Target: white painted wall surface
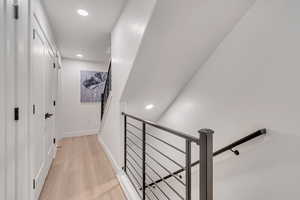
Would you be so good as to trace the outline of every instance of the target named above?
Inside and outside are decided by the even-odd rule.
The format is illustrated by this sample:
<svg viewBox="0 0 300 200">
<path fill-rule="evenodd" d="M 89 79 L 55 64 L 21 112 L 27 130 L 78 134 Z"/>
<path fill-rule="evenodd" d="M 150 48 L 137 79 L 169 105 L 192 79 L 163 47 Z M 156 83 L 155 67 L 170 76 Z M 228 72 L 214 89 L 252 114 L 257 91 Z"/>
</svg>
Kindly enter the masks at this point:
<svg viewBox="0 0 300 200">
<path fill-rule="evenodd" d="M 104 117 L 104 122 L 101 128 L 100 138 L 107 147 L 112 159 L 114 160 L 118 168 L 121 168 L 123 162 L 122 158 L 123 146 L 123 133 L 121 127 L 121 104 L 120 100 L 130 72 L 136 57 L 138 50 L 143 38 L 144 32 L 150 19 L 156 0 L 129 0 L 129 1 L 115 27 L 112 34 L 112 45 L 111 49 L 112 59 L 112 89 L 111 98 L 108 109 Z"/>
<path fill-rule="evenodd" d="M 47 39 L 51 44 L 52 49 L 56 52 L 57 50 L 56 44 L 56 40 L 53 31 L 53 29 L 50 23 L 49 19 L 45 10 L 43 0 L 32 0 L 32 8 L 34 15 L 38 18 L 40 25 L 44 32 L 45 36 Z"/>
<path fill-rule="evenodd" d="M 67 137 L 84 135 L 89 134 L 95 134 L 99 131 L 100 125 L 100 115 L 101 103 L 80 103 L 80 71 L 84 70 L 91 71 L 101 71 L 105 72 L 109 69 L 107 66 L 101 63 L 96 63 L 77 61 L 78 60 L 63 59 L 62 62 L 61 76 L 62 86 L 62 91 L 58 93 L 62 94 L 62 104 L 59 108 L 60 110 L 61 118 L 60 129 L 62 130 L 61 137 Z"/>
<path fill-rule="evenodd" d="M 253 4 L 256 0 L 191 0 L 187 1 L 177 0 L 163 0 L 157 2 L 154 12 L 145 34 L 143 42 L 139 50 L 134 66 L 127 83 L 122 100 L 128 102 L 127 107 L 129 113 L 153 120 L 157 120 L 173 101 L 181 90 L 193 76 L 197 70 L 208 58 L 246 12 Z M 144 108 L 148 104 L 154 104 L 155 108 L 149 111 L 145 112 Z"/>
<path fill-rule="evenodd" d="M 299 24 L 300 14 L 299 10 L 300 2 L 296 0 L 276 0 L 272 1 L 258 0 L 247 14 L 221 44 L 204 65 L 200 67 L 194 77 L 160 120 L 159 123 L 197 136 L 197 131 L 201 128 L 207 127 L 215 130 L 214 139 L 214 150 L 218 149 L 261 128 L 268 128 L 268 136 L 238 147 L 241 153 L 238 158 L 229 152 L 222 156 L 215 158 L 214 167 L 214 200 L 261 200 L 270 199 L 274 200 L 291 199 L 298 199 L 300 195 L 299 186 L 300 174 L 299 170 L 300 166 L 299 148 L 300 144 L 300 108 L 299 104 L 300 100 L 299 86 L 300 62 L 299 56 L 300 48 L 300 28 Z"/>
<path fill-rule="evenodd" d="M 13 0 L 6 0 L 5 7 L 6 22 L 4 30 L 6 35 L 5 40 L 5 44 L 4 48 L 5 54 L 5 75 L 4 79 L 5 83 L 5 102 L 6 134 L 6 152 L 5 150 L 6 158 L 5 162 L 6 166 L 6 181 L 5 185 L 6 189 L 6 199 L 16 199 L 16 183 L 17 179 L 16 172 L 18 166 L 16 166 L 16 155 L 17 151 L 16 140 L 17 135 L 16 124 L 14 120 L 14 112 L 12 112 L 16 106 L 16 102 L 17 98 L 16 93 L 16 87 L 17 83 L 16 74 L 16 48 L 12 48 L 17 44 L 15 39 L 17 26 L 16 27 L 15 20 L 10 16 L 13 16 L 13 9 L 12 9 L 14 2 Z"/>
<path fill-rule="evenodd" d="M 5 186 L 6 176 L 5 178 L 6 171 L 6 167 L 5 148 L 6 133 L 5 128 L 6 124 L 5 113 L 5 71 L 4 52 L 4 48 L 0 48 L 0 199 L 5 199 L 5 195 L 6 190 Z M 0 0 L 0 46 L 3 47 L 5 43 L 4 36 L 4 15 L 4 0 Z"/>
<path fill-rule="evenodd" d="M 28 107 L 29 103 L 29 57 L 30 54 L 29 49 L 30 40 L 28 40 L 30 33 L 30 28 L 29 13 L 30 13 L 28 0 L 18 0 L 19 8 L 19 20 L 16 21 L 17 26 L 16 39 L 16 95 L 16 104 L 20 109 L 20 119 L 16 124 L 17 128 L 16 147 L 16 167 L 17 165 L 16 174 L 16 199 L 21 200 L 25 200 L 29 199 L 31 185 L 27 183 L 32 181 L 29 174 L 29 153 L 28 149 L 29 145 L 29 122 L 28 113 L 32 110 Z"/>
</svg>

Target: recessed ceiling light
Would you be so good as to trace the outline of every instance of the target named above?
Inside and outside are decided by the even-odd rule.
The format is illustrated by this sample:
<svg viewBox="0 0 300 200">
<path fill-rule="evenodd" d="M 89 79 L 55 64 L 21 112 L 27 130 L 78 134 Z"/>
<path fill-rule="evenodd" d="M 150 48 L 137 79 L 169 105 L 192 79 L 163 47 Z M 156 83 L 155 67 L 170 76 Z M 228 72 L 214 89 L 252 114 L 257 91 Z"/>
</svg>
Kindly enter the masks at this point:
<svg viewBox="0 0 300 200">
<path fill-rule="evenodd" d="M 76 56 L 80 58 L 84 57 L 83 56 L 82 54 L 77 54 Z"/>
<path fill-rule="evenodd" d="M 88 16 L 89 14 L 86 10 L 80 9 L 78 9 L 77 12 L 79 15 L 84 16 Z"/>
<path fill-rule="evenodd" d="M 153 104 L 150 104 L 146 106 L 145 109 L 149 110 L 155 107 L 154 106 Z"/>
</svg>

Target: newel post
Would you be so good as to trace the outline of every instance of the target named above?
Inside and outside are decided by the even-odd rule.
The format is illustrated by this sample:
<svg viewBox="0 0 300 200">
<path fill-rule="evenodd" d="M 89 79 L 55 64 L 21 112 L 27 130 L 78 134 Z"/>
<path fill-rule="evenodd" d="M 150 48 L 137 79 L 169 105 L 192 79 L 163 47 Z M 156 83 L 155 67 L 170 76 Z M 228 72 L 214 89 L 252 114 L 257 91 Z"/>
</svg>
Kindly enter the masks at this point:
<svg viewBox="0 0 300 200">
<path fill-rule="evenodd" d="M 199 129 L 200 139 L 200 190 L 200 200 L 213 200 L 213 135 L 214 131 L 210 129 L 201 129 L 200 131 Z"/>
</svg>

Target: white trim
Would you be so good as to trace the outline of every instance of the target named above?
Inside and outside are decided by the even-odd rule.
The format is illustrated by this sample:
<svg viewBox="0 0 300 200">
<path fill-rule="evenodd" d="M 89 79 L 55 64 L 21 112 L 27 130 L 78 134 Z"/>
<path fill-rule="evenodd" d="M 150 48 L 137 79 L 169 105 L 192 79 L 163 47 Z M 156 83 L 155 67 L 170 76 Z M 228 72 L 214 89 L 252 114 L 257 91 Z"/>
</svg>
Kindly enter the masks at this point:
<svg viewBox="0 0 300 200">
<path fill-rule="evenodd" d="M 113 156 L 111 152 L 107 146 L 103 141 L 103 140 L 99 134 L 98 137 L 97 136 L 99 142 L 103 148 L 106 154 L 111 162 L 113 166 L 113 168 L 114 170 L 117 175 L 121 173 L 122 173 L 122 169 L 119 167 L 117 162 Z"/>
<path fill-rule="evenodd" d="M 139 196 L 135 190 L 134 187 L 130 181 L 127 176 L 123 171 L 122 173 L 118 174 L 117 177 L 124 192 L 127 199 L 130 200 L 141 200 Z"/>
<path fill-rule="evenodd" d="M 6 164 L 7 166 L 6 157 L 6 125 L 5 106 L 6 108 L 5 95 L 6 91 L 5 78 L 5 53 L 6 49 L 5 38 L 5 31 L 6 29 L 4 20 L 6 19 L 4 12 L 5 12 L 5 2 L 2 0 L 0 0 L 0 54 L 0 199 L 6 199 Z"/>
<path fill-rule="evenodd" d="M 99 131 L 99 129 L 95 129 L 91 130 L 86 130 L 78 131 L 66 132 L 62 133 L 61 138 L 58 139 L 73 137 L 85 136 L 90 135 L 96 135 Z"/>
<path fill-rule="evenodd" d="M 128 178 L 121 168 L 118 165 L 110 150 L 109 149 L 102 139 L 100 135 L 98 135 L 98 140 L 112 164 L 114 170 L 121 186 L 128 200 L 140 200 L 140 199 L 133 186 Z"/>
</svg>

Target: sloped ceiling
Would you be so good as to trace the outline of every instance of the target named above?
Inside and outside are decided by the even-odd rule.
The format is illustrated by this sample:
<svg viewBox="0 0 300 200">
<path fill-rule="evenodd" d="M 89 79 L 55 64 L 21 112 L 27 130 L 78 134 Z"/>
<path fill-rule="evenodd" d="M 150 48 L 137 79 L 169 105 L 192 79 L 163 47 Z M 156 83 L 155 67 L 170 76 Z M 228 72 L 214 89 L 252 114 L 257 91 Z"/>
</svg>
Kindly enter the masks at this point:
<svg viewBox="0 0 300 200">
<path fill-rule="evenodd" d="M 187 1 L 177 0 L 163 0 L 158 1 L 151 20 L 146 31 L 132 70 L 123 94 L 122 101 L 127 102 L 127 112 L 152 120 L 157 120 L 173 101 L 195 73 L 213 52 L 235 25 L 251 6 L 255 0 L 191 0 Z M 153 104 L 156 106 L 151 110 L 145 110 L 146 104 Z"/>
</svg>

